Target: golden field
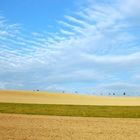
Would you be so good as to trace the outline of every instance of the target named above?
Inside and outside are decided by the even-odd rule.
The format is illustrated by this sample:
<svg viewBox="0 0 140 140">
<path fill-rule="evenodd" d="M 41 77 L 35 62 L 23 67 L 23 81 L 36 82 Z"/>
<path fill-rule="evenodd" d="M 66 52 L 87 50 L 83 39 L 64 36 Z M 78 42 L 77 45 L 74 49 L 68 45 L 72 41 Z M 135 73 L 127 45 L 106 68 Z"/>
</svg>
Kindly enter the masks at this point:
<svg viewBox="0 0 140 140">
<path fill-rule="evenodd" d="M 86 117 L 74 117 L 70 116 L 64 117 L 64 116 L 30 115 L 12 114 L 8 114 L 0 113 L 0 140 L 139 140 L 140 136 L 140 118 L 118 118 Z M 120 106 L 119 108 L 123 108 L 122 106 L 133 106 L 133 107 L 137 106 L 137 110 L 139 111 L 138 107 L 140 106 L 140 97 L 109 97 L 85 95 L 72 94 L 52 93 L 44 92 L 22 91 L 12 91 L 0 90 L 0 103 L 6 103 L 2 104 L 0 110 L 7 109 L 11 106 L 11 110 L 16 112 L 16 108 L 14 108 L 13 104 L 5 104 L 8 103 L 29 103 L 25 106 L 29 106 L 31 104 L 31 108 L 39 106 L 39 110 L 43 108 L 39 105 L 44 104 L 53 104 L 74 105 L 101 105 L 99 111 L 101 111 L 105 105 L 109 106 L 113 105 L 114 106 Z M 15 107 L 19 108 L 19 111 L 27 111 L 28 108 L 24 108 L 22 104 L 15 104 Z M 58 106 L 61 111 L 62 107 L 56 105 L 56 109 L 58 112 Z M 52 110 L 48 110 L 49 106 L 47 106 L 47 112 Z M 50 106 L 50 108 L 55 108 L 55 106 Z M 34 105 L 31 103 L 35 103 L 37 105 Z M 131 108 L 125 107 L 129 110 Z M 109 113 L 108 111 L 103 113 Z M 76 108 L 73 109 L 76 110 Z"/>
<path fill-rule="evenodd" d="M 139 140 L 140 136 L 140 120 L 138 119 L 131 119 L 103 118 L 98 118 L 78 117 L 62 117 L 54 116 L 24 115 L 18 115 L 12 114 L 14 115 L 6 114 L 0 114 L 0 140 Z"/>
<path fill-rule="evenodd" d="M 0 93 L 0 102 L 13 103 L 28 103 L 45 104 L 58 104 L 81 105 L 107 105 L 124 106 L 140 106 L 140 97 L 115 97 L 99 96 L 87 95 L 71 94 L 65 93 L 67 94 L 57 93 L 42 92 L 24 91 L 11 91 L 1 90 Z"/>
</svg>

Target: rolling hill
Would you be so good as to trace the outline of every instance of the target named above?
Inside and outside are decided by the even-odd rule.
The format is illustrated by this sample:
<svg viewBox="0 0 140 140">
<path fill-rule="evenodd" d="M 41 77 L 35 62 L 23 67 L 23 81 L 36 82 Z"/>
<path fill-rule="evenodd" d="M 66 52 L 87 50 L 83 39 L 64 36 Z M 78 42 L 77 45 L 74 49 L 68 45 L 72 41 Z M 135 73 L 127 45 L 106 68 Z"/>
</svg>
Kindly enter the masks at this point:
<svg viewBox="0 0 140 140">
<path fill-rule="evenodd" d="M 126 97 L 128 96 L 123 97 L 99 96 L 87 95 L 71 94 L 65 93 L 67 94 L 59 93 L 42 92 L 28 91 L 4 90 L 0 90 L 0 102 L 7 103 L 26 103 L 45 104 L 56 104 L 75 105 L 103 105 L 122 106 L 140 106 L 140 97 Z"/>
</svg>

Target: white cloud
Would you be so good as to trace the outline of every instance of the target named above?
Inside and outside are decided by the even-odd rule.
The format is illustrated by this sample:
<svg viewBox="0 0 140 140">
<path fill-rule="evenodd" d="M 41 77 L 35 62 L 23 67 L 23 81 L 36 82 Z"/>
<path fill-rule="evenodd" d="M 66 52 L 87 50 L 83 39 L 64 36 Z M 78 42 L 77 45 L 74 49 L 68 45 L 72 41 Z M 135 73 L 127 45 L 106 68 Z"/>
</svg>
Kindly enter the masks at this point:
<svg viewBox="0 0 140 140">
<path fill-rule="evenodd" d="M 101 3 L 98 1 L 90 1 L 90 3 L 86 2 L 88 6 L 79 11 L 75 11 L 75 15 L 65 15 L 65 20 L 57 22 L 61 25 L 59 32 L 55 33 L 45 33 L 45 30 L 40 33 L 34 32 L 29 34 L 25 34 L 19 25 L 8 23 L 10 22 L 0 18 L 0 41 L 1 45 L 0 56 L 0 75 L 1 83 L 8 82 L 14 82 L 18 81 L 20 83 L 19 87 L 33 89 L 31 88 L 50 89 L 59 89 L 59 87 L 65 88 L 71 85 L 79 89 L 96 87 L 97 89 L 106 90 L 104 89 L 111 90 L 118 89 L 122 90 L 127 88 L 128 90 L 137 93 L 139 88 L 137 84 L 130 80 L 134 74 L 139 75 L 140 47 L 139 36 L 140 34 L 135 32 L 135 28 L 134 24 L 128 22 L 129 13 L 137 13 L 137 5 L 139 5 L 137 0 L 131 1 L 131 0 L 123 2 L 116 0 L 115 2 L 105 3 Z M 4 86 L 8 88 L 16 88 L 17 85 L 12 83 Z M 131 14 L 131 17 L 139 18 L 139 15 Z M 82 83 L 84 87 L 81 88 L 78 84 Z M 127 80 L 127 85 L 122 83 Z M 135 85 L 136 84 L 136 90 L 134 89 Z"/>
</svg>

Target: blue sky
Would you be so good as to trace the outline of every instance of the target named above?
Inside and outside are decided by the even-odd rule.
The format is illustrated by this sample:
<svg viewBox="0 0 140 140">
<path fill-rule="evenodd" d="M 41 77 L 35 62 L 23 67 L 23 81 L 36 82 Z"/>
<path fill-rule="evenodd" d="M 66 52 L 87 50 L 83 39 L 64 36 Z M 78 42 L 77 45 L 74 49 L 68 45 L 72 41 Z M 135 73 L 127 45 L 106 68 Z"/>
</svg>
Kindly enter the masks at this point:
<svg viewBox="0 0 140 140">
<path fill-rule="evenodd" d="M 125 92 L 129 95 L 140 95 L 140 43 L 139 39 L 140 35 L 140 7 L 139 0 L 78 0 L 57 0 L 53 1 L 47 0 L 26 0 L 22 1 L 16 0 L 0 0 L 0 89 L 18 89 L 31 90 L 36 89 L 54 91 L 61 91 L 72 92 L 77 91 L 81 93 L 94 94 L 98 94 L 103 93 L 104 95 L 115 92 L 118 96 Z"/>
<path fill-rule="evenodd" d="M 73 1 L 69 0 L 54 0 L 56 1 L 43 0 L 37 1 L 39 0 L 26 0 L 22 1 L 16 0 L 13 1 L 9 0 L 2 0 L 0 1 L 0 5 L 1 13 L 5 16 L 9 18 L 7 19 L 14 23 L 18 23 L 21 24 L 30 30 L 37 31 L 47 30 L 48 32 L 48 28 L 52 25 L 54 29 L 55 28 L 58 26 L 56 22 L 60 19 L 63 19 L 64 17 L 65 12 L 70 11 L 68 10 L 72 11 L 73 10 L 75 6 L 74 7 Z"/>
</svg>

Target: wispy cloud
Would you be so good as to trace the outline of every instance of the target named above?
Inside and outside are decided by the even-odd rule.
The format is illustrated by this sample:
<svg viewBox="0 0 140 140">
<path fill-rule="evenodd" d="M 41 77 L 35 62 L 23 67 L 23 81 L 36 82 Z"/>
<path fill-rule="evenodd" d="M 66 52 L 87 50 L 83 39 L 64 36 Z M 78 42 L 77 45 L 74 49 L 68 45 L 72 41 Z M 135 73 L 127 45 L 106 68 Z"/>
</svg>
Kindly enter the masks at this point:
<svg viewBox="0 0 140 140">
<path fill-rule="evenodd" d="M 70 91 L 72 86 L 81 91 L 82 92 L 89 92 L 93 93 L 93 91 L 99 92 L 105 90 L 112 92 L 118 87 L 118 92 L 125 90 L 130 93 L 138 93 L 139 86 L 137 82 L 131 81 L 132 77 L 136 77 L 133 75 L 139 75 L 139 71 L 140 65 L 139 66 L 140 57 L 139 24 L 133 24 L 139 22 L 140 17 L 139 12 L 139 6 L 138 0 L 133 0 L 123 1 L 117 0 L 100 3 L 99 1 L 85 1 L 87 5 L 82 7 L 82 10 L 78 10 L 73 13 L 68 15 L 64 15 L 64 20 L 59 19 L 58 23 L 61 27 L 57 33 L 47 33 L 43 31 L 39 33 L 35 31 L 32 33 L 26 33 L 24 28 L 18 24 L 11 24 L 9 21 L 2 17 L 0 19 L 0 61 L 0 83 L 13 83 L 11 82 L 20 83 L 20 86 L 11 84 L 5 84 L 4 88 L 15 88 L 32 89 L 37 87 L 43 90 L 54 86 L 63 88 Z M 83 87 L 81 89 L 81 83 Z"/>
</svg>

